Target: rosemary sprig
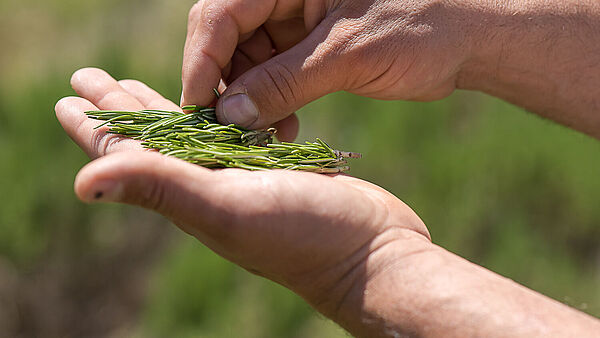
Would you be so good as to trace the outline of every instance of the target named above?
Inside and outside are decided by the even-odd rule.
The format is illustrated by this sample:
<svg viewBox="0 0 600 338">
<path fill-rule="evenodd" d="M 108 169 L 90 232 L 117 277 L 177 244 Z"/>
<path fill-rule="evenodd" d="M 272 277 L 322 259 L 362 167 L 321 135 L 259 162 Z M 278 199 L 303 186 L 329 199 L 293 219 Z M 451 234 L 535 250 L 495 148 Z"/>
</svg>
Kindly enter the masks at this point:
<svg viewBox="0 0 600 338">
<path fill-rule="evenodd" d="M 211 168 L 219 168 L 232 167 L 253 170 L 280 169 L 309 171 L 320 173 L 337 173 L 349 170 L 345 158 L 361 158 L 360 154 L 335 150 L 320 139 L 302 144 L 285 142 L 273 144 L 273 136 L 277 130 L 271 129 L 252 131 L 233 124 L 223 126 L 217 122 L 214 108 L 207 108 L 196 106 L 184 106 L 184 112 L 156 110 L 144 110 L 135 112 L 114 110 L 106 111 L 88 111 L 86 116 L 105 122 L 97 127 L 108 126 L 108 133 L 118 134 L 140 140 L 145 148 L 154 149 L 165 155 L 176 157 L 189 162 Z"/>
</svg>

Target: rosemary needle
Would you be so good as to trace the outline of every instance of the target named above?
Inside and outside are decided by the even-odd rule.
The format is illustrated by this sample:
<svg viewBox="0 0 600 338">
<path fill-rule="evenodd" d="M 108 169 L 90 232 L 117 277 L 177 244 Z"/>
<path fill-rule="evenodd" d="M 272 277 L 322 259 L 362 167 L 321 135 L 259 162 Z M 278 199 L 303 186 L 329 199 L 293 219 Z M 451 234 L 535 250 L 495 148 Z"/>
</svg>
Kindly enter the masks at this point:
<svg viewBox="0 0 600 338">
<path fill-rule="evenodd" d="M 361 154 L 335 150 L 317 137 L 316 142 L 294 143 L 285 142 L 273 144 L 273 136 L 276 132 L 274 128 L 252 131 L 233 124 L 223 126 L 217 122 L 215 109 L 196 106 L 183 106 L 183 112 L 158 110 L 143 110 L 135 112 L 114 110 L 85 112 L 88 117 L 105 122 L 96 127 L 108 126 L 108 133 L 118 134 L 140 140 L 145 148 L 154 149 L 165 155 L 176 157 L 189 162 L 211 168 L 221 168 L 232 167 L 250 170 L 262 170 L 275 169 L 298 170 L 322 173 L 337 173 L 349 170 L 345 158 L 360 158 Z"/>
</svg>

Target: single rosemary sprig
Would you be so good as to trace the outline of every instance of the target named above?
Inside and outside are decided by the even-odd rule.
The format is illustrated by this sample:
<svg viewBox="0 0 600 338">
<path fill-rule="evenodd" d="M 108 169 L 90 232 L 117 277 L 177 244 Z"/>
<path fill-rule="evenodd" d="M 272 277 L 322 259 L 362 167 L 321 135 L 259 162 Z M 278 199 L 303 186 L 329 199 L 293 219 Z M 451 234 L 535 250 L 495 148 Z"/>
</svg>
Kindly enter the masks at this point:
<svg viewBox="0 0 600 338">
<path fill-rule="evenodd" d="M 360 158 L 360 154 L 335 150 L 319 139 L 312 143 L 308 142 L 302 144 L 283 142 L 274 144 L 272 138 L 276 131 L 272 128 L 264 130 L 251 131 L 236 125 L 222 125 L 217 122 L 214 108 L 206 108 L 195 106 L 184 106 L 184 112 L 156 110 L 144 110 L 135 112 L 125 111 L 86 111 L 87 116 L 94 119 L 106 121 L 97 127 L 108 126 L 108 133 L 113 133 L 141 140 L 144 147 L 157 150 L 163 154 L 176 157 L 189 162 L 211 168 L 233 167 L 254 170 L 276 169 L 301 170 L 322 173 L 336 173 L 348 170 L 345 158 Z"/>
</svg>

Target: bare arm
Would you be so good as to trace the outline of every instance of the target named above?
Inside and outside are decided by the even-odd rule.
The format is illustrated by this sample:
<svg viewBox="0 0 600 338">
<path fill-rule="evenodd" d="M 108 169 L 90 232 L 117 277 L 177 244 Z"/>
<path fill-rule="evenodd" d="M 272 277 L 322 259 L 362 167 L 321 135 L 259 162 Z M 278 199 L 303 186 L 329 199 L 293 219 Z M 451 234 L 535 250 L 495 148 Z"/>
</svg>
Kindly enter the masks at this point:
<svg viewBox="0 0 600 338">
<path fill-rule="evenodd" d="M 600 330 L 599 321 L 463 259 L 439 247 L 428 243 L 407 245 L 397 241 L 379 255 L 385 263 L 375 263 L 377 256 L 356 270 L 364 270 L 369 279 L 361 282 L 359 277 L 336 316 L 336 320 L 354 334 L 361 337 L 541 337 L 594 337 Z"/>
<path fill-rule="evenodd" d="M 258 128 L 284 119 L 304 104 L 332 91 L 345 90 L 366 96 L 384 99 L 434 100 L 445 97 L 458 88 L 480 90 L 512 101 L 540 114 L 600 138 L 597 59 L 592 50 L 598 45 L 598 5 L 590 1 L 515 2 L 483 1 L 393 1 L 389 0 L 307 1 L 311 6 L 304 9 L 304 1 L 265 0 L 260 6 L 244 6 L 245 0 L 204 0 L 192 12 L 184 65 L 184 103 L 208 104 L 210 90 L 223 77 L 229 85 L 217 107 L 221 120 Z M 389 193 L 359 180 L 275 172 L 257 174 L 231 170 L 215 173 L 152 154 L 115 154 L 102 159 L 81 170 L 76 189 L 82 199 L 91 202 L 100 190 L 105 201 L 138 204 L 161 212 L 223 256 L 245 268 L 291 288 L 319 310 L 358 336 L 590 336 L 600 330 L 598 321 L 463 260 L 429 242 L 427 231 L 416 215 Z M 93 157 L 127 146 L 124 142 L 106 142 L 107 148 L 94 149 L 96 139 L 111 140 L 99 130 L 94 130 L 81 111 L 97 108 L 125 107 L 123 102 L 93 102 L 100 94 L 89 89 L 124 90 L 103 73 L 75 75 L 74 85 L 91 102 L 70 97 L 56 107 L 65 129 Z M 234 121 L 226 108 L 256 114 Z M 134 90 L 131 109 L 142 106 L 143 96 Z M 284 32 L 287 25 L 302 33 L 290 40 Z M 88 85 L 103 79 L 105 87 Z"/>
<path fill-rule="evenodd" d="M 600 30 L 600 3 L 596 1 L 555 0 L 551 1 L 530 0 L 526 1 L 507 1 L 504 7 L 495 7 L 496 1 L 474 2 L 470 9 L 474 18 L 471 22 L 472 28 L 478 38 L 474 42 L 473 55 L 464 65 L 457 83 L 458 88 L 479 90 L 506 100 L 546 117 L 600 139 Z"/>
<path fill-rule="evenodd" d="M 75 73 L 72 80 L 73 88 L 82 96 L 62 99 L 56 106 L 58 118 L 68 134 L 93 158 L 101 157 L 80 170 L 74 188 L 81 199 L 88 202 L 115 202 L 132 204 L 152 209 L 171 219 L 181 228 L 222 256 L 252 272 L 273 280 L 293 290 L 319 311 L 344 327 L 354 335 L 364 337 L 431 336 L 585 336 L 600 331 L 598 321 L 464 260 L 431 243 L 428 230 L 418 216 L 406 205 L 384 189 L 359 179 L 341 175 L 330 177 L 317 174 L 285 171 L 252 172 L 233 169 L 214 171 L 155 153 L 143 151 L 138 141 L 106 133 L 106 128 L 94 128 L 101 122 L 87 118 L 84 111 L 99 109 L 176 109 L 176 106 L 142 83 L 130 80 L 118 82 L 100 69 L 84 69 Z"/>
</svg>

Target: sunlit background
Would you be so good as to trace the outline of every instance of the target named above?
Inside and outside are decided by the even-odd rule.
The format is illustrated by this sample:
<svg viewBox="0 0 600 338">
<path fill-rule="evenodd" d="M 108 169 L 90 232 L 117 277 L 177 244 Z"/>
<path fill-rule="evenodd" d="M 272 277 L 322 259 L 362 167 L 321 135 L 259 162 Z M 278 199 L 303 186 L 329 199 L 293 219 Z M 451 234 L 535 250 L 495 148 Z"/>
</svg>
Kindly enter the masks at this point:
<svg viewBox="0 0 600 338">
<path fill-rule="evenodd" d="M 275 337 L 345 337 L 345 333 L 282 287 L 252 275 L 217 256 L 154 213 L 131 207 L 112 205 L 84 205 L 77 200 L 72 189 L 75 173 L 89 160 L 63 132 L 54 115 L 53 106 L 60 97 L 74 94 L 68 85 L 71 73 L 82 66 L 101 66 L 117 78 L 138 78 L 177 102 L 181 91 L 180 72 L 187 13 L 193 1 L 160 1 L 0 0 L 0 330 L 2 336 Z M 492 98 L 473 93 L 460 92 L 445 100 L 433 103 L 382 102 L 344 94 L 330 95 L 300 110 L 301 140 L 321 137 L 336 147 L 363 153 L 364 159 L 352 162 L 352 174 L 383 186 L 414 208 L 428 226 L 436 243 L 459 255 L 592 315 L 600 316 L 600 143 Z"/>
</svg>

